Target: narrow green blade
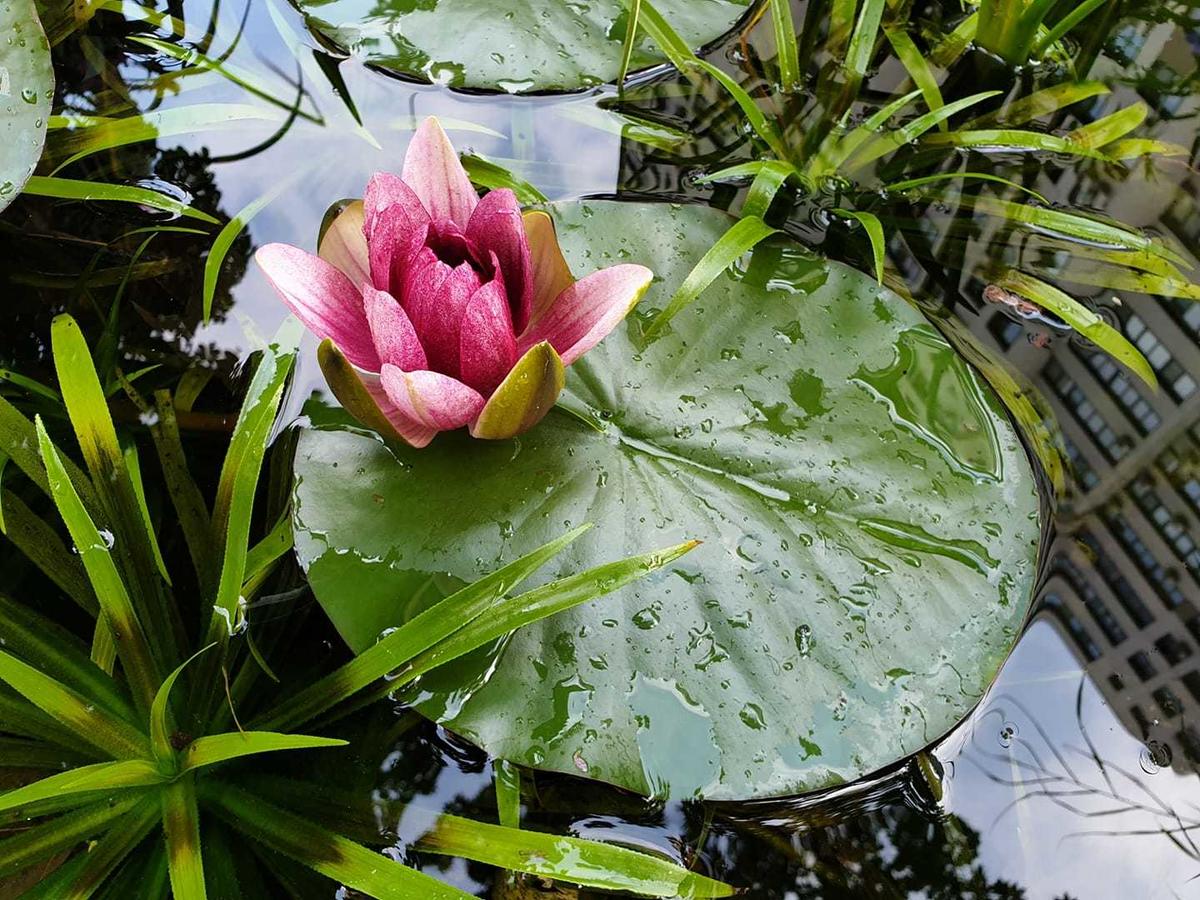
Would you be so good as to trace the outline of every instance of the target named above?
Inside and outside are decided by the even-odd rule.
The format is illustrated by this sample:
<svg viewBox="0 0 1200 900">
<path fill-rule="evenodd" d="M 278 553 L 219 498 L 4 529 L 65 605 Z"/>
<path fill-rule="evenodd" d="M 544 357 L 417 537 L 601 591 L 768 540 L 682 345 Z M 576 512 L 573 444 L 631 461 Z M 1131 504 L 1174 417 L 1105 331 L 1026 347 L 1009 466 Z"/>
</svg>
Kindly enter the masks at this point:
<svg viewBox="0 0 1200 900">
<path fill-rule="evenodd" d="M 589 526 L 581 526 L 550 542 L 446 598 L 391 633 L 348 663 L 279 704 L 266 718 L 255 723 L 260 728 L 274 730 L 293 728 L 311 719 L 409 662 L 415 656 L 440 642 L 467 623 L 482 615 L 506 594 L 557 555 L 586 531 Z"/>
<path fill-rule="evenodd" d="M 166 845 L 171 887 L 174 900 L 206 900 L 207 895 L 201 847 L 199 815 L 196 799 L 194 777 L 189 774 L 168 785 L 161 793 L 161 813 Z"/>
<path fill-rule="evenodd" d="M 777 230 L 756 217 L 747 217 L 739 220 L 704 255 L 673 295 L 666 308 L 659 313 L 646 330 L 645 337 L 649 341 L 659 334 L 676 314 L 696 300 L 707 287 L 744 254 Z"/>
<path fill-rule="evenodd" d="M 9 810 L 50 798 L 68 797 L 77 794 L 91 795 L 96 792 L 136 787 L 145 787 L 163 783 L 167 780 L 159 771 L 153 762 L 145 759 L 128 759 L 117 761 L 92 764 L 44 778 L 22 787 L 0 794 L 0 810 Z"/>
<path fill-rule="evenodd" d="M 649 854 L 598 842 L 477 822 L 444 814 L 431 831 L 420 839 L 417 846 L 426 851 L 483 862 L 502 868 L 588 887 L 652 897 L 716 898 L 734 896 L 735 890 L 727 884 L 693 873 L 682 867 Z"/>
<path fill-rule="evenodd" d="M 133 688 L 134 701 L 142 711 L 148 710 L 159 682 L 142 627 L 111 554 L 113 536 L 100 534 L 70 481 L 64 467 L 39 418 L 36 422 L 38 440 L 54 500 L 82 559 L 107 622 L 120 636 L 118 643 L 122 664 Z"/>
<path fill-rule="evenodd" d="M 246 756 L 276 751 L 314 749 L 346 746 L 347 742 L 339 739 L 258 731 L 245 731 L 205 736 L 195 739 L 183 753 L 181 767 L 184 772 Z"/>
<path fill-rule="evenodd" d="M 32 704 L 72 731 L 79 739 L 119 759 L 144 758 L 150 753 L 147 738 L 129 723 L 110 714 L 90 699 L 85 699 L 56 680 L 42 673 L 5 652 L 0 651 L 0 679 L 17 691 Z"/>
<path fill-rule="evenodd" d="M 281 854 L 288 856 L 345 885 L 379 900 L 472 900 L 471 895 L 392 860 L 316 825 L 304 818 L 269 804 L 250 792 L 212 781 L 204 783 L 203 802 L 232 827 Z"/>
</svg>

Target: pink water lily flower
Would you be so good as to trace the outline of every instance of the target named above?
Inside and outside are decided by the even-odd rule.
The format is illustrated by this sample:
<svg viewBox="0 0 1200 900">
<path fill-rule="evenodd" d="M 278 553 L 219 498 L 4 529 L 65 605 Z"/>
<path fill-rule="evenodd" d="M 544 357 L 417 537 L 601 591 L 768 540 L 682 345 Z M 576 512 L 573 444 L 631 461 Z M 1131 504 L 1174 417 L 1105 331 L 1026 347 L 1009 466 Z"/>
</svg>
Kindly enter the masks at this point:
<svg viewBox="0 0 1200 900">
<path fill-rule="evenodd" d="M 257 261 L 287 306 L 322 341 L 318 358 L 331 388 L 345 408 L 363 423 L 418 448 L 427 445 L 438 432 L 468 426 L 476 438 L 505 439 L 533 427 L 554 404 L 564 385 L 564 369 L 593 347 L 621 322 L 650 284 L 653 273 L 642 265 L 616 265 L 575 280 L 560 250 L 550 217 L 542 211 L 522 211 L 512 190 L 498 189 L 479 198 L 441 126 L 431 117 L 421 124 L 407 151 L 401 176 L 379 173 L 369 181 L 364 199 L 347 206 L 326 230 L 316 256 L 290 245 L 270 244 L 257 251 Z"/>
</svg>

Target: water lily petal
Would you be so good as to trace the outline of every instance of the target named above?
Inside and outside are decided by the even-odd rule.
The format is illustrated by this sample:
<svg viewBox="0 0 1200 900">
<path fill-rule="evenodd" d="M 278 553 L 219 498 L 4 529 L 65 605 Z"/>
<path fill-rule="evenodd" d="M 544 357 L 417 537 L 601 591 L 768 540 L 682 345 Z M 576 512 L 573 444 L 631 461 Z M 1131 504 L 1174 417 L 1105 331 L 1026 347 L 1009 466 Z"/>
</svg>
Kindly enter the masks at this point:
<svg viewBox="0 0 1200 900">
<path fill-rule="evenodd" d="M 522 352 L 542 340 L 548 340 L 561 356 L 564 364 L 569 365 L 597 344 L 619 324 L 642 296 L 652 281 L 653 273 L 645 266 L 624 264 L 597 271 L 568 287 L 540 315 L 536 315 L 519 341 L 519 347 Z"/>
<path fill-rule="evenodd" d="M 394 365 L 406 371 L 426 369 L 428 365 L 426 355 L 419 340 L 415 329 L 402 307 L 389 293 L 364 285 L 363 298 L 366 314 L 376 349 L 381 363 Z"/>
<path fill-rule="evenodd" d="M 428 445 L 438 431 L 402 412 L 388 398 L 378 374 L 365 372 L 355 368 L 330 340 L 324 340 L 318 349 L 318 361 L 329 386 L 340 403 L 357 421 L 381 434 L 385 438 L 406 443 L 418 448 Z"/>
<path fill-rule="evenodd" d="M 428 225 L 430 217 L 419 197 L 401 177 L 390 173 L 380 172 L 372 176 L 367 185 L 363 200 L 364 206 L 364 231 L 369 239 L 377 224 L 381 212 L 393 206 L 398 206 L 405 210 L 419 225 Z"/>
<path fill-rule="evenodd" d="M 476 391 L 454 378 L 440 373 L 426 370 L 407 372 L 386 364 L 381 371 L 381 382 L 388 397 L 403 415 L 427 427 L 439 430 L 452 430 L 468 424 L 477 417 L 485 404 L 485 399 Z"/>
<path fill-rule="evenodd" d="M 523 214 L 523 223 L 530 255 L 532 282 L 532 293 L 528 320 L 519 324 L 518 332 L 528 327 L 528 321 L 540 317 L 555 299 L 564 291 L 573 284 L 575 280 L 563 256 L 556 235 L 553 219 L 545 212 L 531 209 Z"/>
<path fill-rule="evenodd" d="M 418 196 L 433 219 L 449 219 L 465 230 L 478 201 L 478 197 L 451 143 L 436 118 L 429 117 L 421 123 L 407 149 L 401 178 Z"/>
<path fill-rule="evenodd" d="M 366 229 L 371 278 L 371 282 L 376 288 L 396 294 L 403 284 L 405 270 L 413 255 L 417 253 L 425 243 L 430 227 L 430 222 L 419 201 L 413 195 L 411 203 L 397 202 L 384 207 L 367 220 Z"/>
<path fill-rule="evenodd" d="M 466 230 L 466 237 L 484 251 L 495 254 L 504 279 L 505 290 L 513 310 L 514 324 L 518 330 L 523 330 L 529 319 L 532 305 L 532 291 L 533 277 L 529 247 L 519 203 L 514 192 L 508 189 L 497 189 L 491 191 L 482 198 L 471 217 Z"/>
<path fill-rule="evenodd" d="M 502 382 L 517 360 L 517 348 L 510 308 L 503 282 L 497 278 L 479 288 L 472 296 L 463 313 L 460 335 L 460 377 L 463 382 L 487 396 Z"/>
<path fill-rule="evenodd" d="M 565 384 L 565 373 L 562 359 L 548 342 L 541 342 L 533 346 L 521 357 L 489 399 L 469 431 L 476 438 L 497 440 L 509 438 L 527 431 L 539 422 L 554 405 Z"/>
<path fill-rule="evenodd" d="M 457 378 L 460 372 L 460 338 L 463 316 L 470 299 L 482 285 L 479 275 L 470 264 L 464 262 L 442 276 L 442 264 L 428 266 L 425 271 L 430 274 L 430 283 L 424 285 L 412 282 L 407 286 L 405 309 L 417 332 L 431 368 Z"/>
<path fill-rule="evenodd" d="M 289 245 L 274 243 L 260 248 L 256 253 L 256 259 L 274 288 L 288 307 L 306 327 L 320 339 L 332 339 L 355 366 L 370 371 L 379 371 L 380 363 L 371 336 L 360 292 L 343 272 L 321 258 Z"/>
<path fill-rule="evenodd" d="M 364 205 L 362 201 L 354 201 L 346 206 L 334 219 L 321 238 L 318 247 L 318 255 L 344 273 L 355 286 L 370 281 L 368 247 L 364 231 Z"/>
</svg>

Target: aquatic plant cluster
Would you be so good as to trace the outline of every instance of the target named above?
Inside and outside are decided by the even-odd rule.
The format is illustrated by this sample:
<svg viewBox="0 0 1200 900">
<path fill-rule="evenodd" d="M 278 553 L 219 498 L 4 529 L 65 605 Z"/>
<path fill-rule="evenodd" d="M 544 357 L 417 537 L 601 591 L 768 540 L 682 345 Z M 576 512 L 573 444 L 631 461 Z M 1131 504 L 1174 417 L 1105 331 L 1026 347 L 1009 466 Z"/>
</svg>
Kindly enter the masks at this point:
<svg viewBox="0 0 1200 900">
<path fill-rule="evenodd" d="M 1050 509 L 1066 488 L 1066 450 L 1042 400 L 949 314 L 964 293 L 1075 339 L 1155 390 L 1162 365 L 1075 287 L 1200 300 L 1185 247 L 1087 208 L 1050 204 L 1038 179 L 1096 168 L 1125 177 L 1188 161 L 1192 150 L 1156 136 L 1146 104 L 1105 109 L 1109 86 L 1091 75 L 1106 37 L 1123 25 L 1118 3 L 986 0 L 970 5 L 849 0 L 588 0 L 531 11 L 494 0 L 356 3 L 250 1 L 295 74 L 255 58 L 245 18 L 231 36 L 215 4 L 206 24 L 129 0 L 11 0 L 0 12 L 0 219 L 3 263 L 39 305 L 12 318 L 38 351 L 0 367 L 0 541 L 15 574 L 0 603 L 0 893 L 24 897 L 213 897 L 362 895 L 381 898 L 525 897 L 540 882 L 646 897 L 722 897 L 766 887 L 706 868 L 704 840 L 722 801 L 757 802 L 854 784 L 899 766 L 936 808 L 943 776 L 927 748 L 972 712 L 1021 635 L 1040 580 Z M 551 168 L 454 149 L 499 134 L 481 119 L 395 113 L 393 76 L 427 85 L 420 97 L 493 90 L 511 95 L 513 141 L 544 112 L 621 146 L 616 191 L 564 190 Z M 489 761 L 489 822 L 350 787 L 363 769 L 387 770 L 418 722 Z M 695 849 L 676 853 L 610 833 L 548 826 L 534 815 L 551 778 L 663 804 L 685 800 L 705 812 Z M 265 158 L 296 140 L 300 148 L 230 216 L 210 169 Z M 281 327 L 268 339 L 249 321 L 237 366 L 221 347 L 235 297 Z M 370 155 L 373 175 L 350 185 L 339 158 L 348 142 Z M 310 195 L 328 212 L 296 224 L 283 209 Z M 274 217 L 290 226 L 252 253 L 251 232 Z M 479 888 L 443 857 L 489 871 Z M 546 92 L 581 92 L 560 106 L 543 105 Z M 268 129 L 247 150 L 239 128 Z M 49 267 L 17 274 L 20 254 Z"/>
</svg>

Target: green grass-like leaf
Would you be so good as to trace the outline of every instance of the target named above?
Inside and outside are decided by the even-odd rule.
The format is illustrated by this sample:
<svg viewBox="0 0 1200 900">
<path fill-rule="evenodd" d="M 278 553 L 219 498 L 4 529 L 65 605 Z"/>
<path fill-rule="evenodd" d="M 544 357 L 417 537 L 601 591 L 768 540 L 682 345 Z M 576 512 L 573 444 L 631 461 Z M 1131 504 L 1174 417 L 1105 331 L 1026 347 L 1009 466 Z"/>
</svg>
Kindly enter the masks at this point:
<svg viewBox="0 0 1200 900">
<path fill-rule="evenodd" d="M 858 78 L 865 77 L 874 53 L 876 39 L 882 19 L 883 12 L 886 5 L 886 0 L 863 0 L 847 50 L 844 66 Z"/>
<path fill-rule="evenodd" d="M 948 146 L 985 151 L 1022 153 L 1037 152 L 1062 153 L 1091 159 L 1106 160 L 1105 154 L 1063 137 L 1047 133 L 1014 129 L 982 129 L 978 130 L 962 130 L 926 136 L 921 143 L 925 146 Z"/>
<path fill-rule="evenodd" d="M 121 760 L 149 757 L 150 745 L 144 734 L 128 722 L 97 706 L 63 684 L 13 656 L 0 650 L 0 678 L 36 707 L 69 729 L 78 739 Z M 6 715 L 6 724 L 12 720 Z"/>
<path fill-rule="evenodd" d="M 588 887 L 654 897 L 715 898 L 732 896 L 735 892 L 729 885 L 691 872 L 680 866 L 647 854 L 598 842 L 475 822 L 450 815 L 442 815 L 431 831 L 419 839 L 418 846 L 425 851 L 475 860 L 503 868 Z"/>
<path fill-rule="evenodd" d="M 1098 150 L 1126 135 L 1142 124 L 1148 115 L 1148 107 L 1143 103 L 1137 102 L 1072 131 L 1065 136 L 1067 140 L 1083 148 Z"/>
<path fill-rule="evenodd" d="M 741 210 L 742 216 L 756 217 L 761 219 L 765 217 L 774 199 L 790 177 L 800 177 L 798 172 L 790 163 L 773 160 L 758 163 L 754 179 Z"/>
<path fill-rule="evenodd" d="M 161 817 L 166 843 L 168 866 L 173 900 L 206 900 L 207 896 L 200 835 L 200 822 L 193 776 L 186 774 L 161 791 Z"/>
<path fill-rule="evenodd" d="M 281 331 L 274 346 L 265 350 L 253 377 L 233 432 L 221 473 L 213 516 L 213 533 L 223 550 L 210 640 L 224 639 L 234 630 L 239 614 L 238 601 L 245 576 L 249 533 L 255 495 L 268 440 L 294 359 L 300 332 L 298 323 L 290 319 Z"/>
<path fill-rule="evenodd" d="M 884 259 L 886 251 L 886 243 L 881 222 L 874 214 L 864 211 L 842 209 L 838 208 L 833 210 L 835 214 L 855 219 L 862 225 L 867 236 L 871 247 L 874 272 L 877 281 L 881 286 L 883 282 Z"/>
<path fill-rule="evenodd" d="M 207 783 L 202 795 L 206 808 L 210 808 L 235 829 L 278 852 L 295 860 L 347 886 L 379 900 L 471 900 L 471 895 L 392 860 L 314 824 L 309 820 L 266 802 L 250 792 L 222 784 Z"/>
<path fill-rule="evenodd" d="M 627 6 L 628 10 L 628 19 L 625 34 L 623 38 L 621 61 L 616 82 L 619 89 L 623 87 L 627 78 L 636 41 L 641 15 L 642 0 L 628 0 Z"/>
<path fill-rule="evenodd" d="M 123 118 L 112 118 L 97 116 L 51 116 L 48 125 L 47 158 L 63 160 L 54 168 L 54 173 L 79 160 L 101 151 L 155 139 L 239 126 L 248 121 L 280 122 L 284 116 L 274 110 L 242 104 L 214 103 L 180 107 Z"/>
<path fill-rule="evenodd" d="M 52 620 L 25 606 L 0 595 L 0 636 L 5 650 L 63 683 L 66 687 L 94 701 L 110 713 L 132 724 L 137 720 L 128 696 L 114 680 L 98 668 L 89 658 L 86 647 L 72 634 Z"/>
<path fill-rule="evenodd" d="M 897 129 L 889 131 L 871 139 L 849 157 L 846 171 L 853 172 L 915 140 L 940 123 L 944 122 L 957 113 L 997 95 L 999 91 L 984 91 L 949 103 L 916 118 Z"/>
<path fill-rule="evenodd" d="M 943 107 L 944 101 L 938 83 L 926 57 L 919 50 L 906 30 L 900 25 L 885 26 L 884 31 L 893 49 L 921 94 L 929 111 L 934 112 Z M 942 131 L 947 130 L 947 123 L 943 120 L 937 123 L 937 128 Z"/>
<path fill-rule="evenodd" d="M 1097 81 L 1080 81 L 1059 83 L 1029 94 L 1003 106 L 997 110 L 972 119 L 963 125 L 964 129 L 979 129 L 1022 125 L 1039 118 L 1050 115 L 1077 102 L 1110 92 L 1106 85 Z"/>
<path fill-rule="evenodd" d="M 512 190 L 522 205 L 531 205 L 547 202 L 548 198 L 530 183 L 516 176 L 508 169 L 478 154 L 462 154 L 461 161 L 470 179 L 475 185 L 489 189 L 503 188 Z"/>
<path fill-rule="evenodd" d="M 68 798 L 74 795 L 83 795 L 90 799 L 94 793 L 136 787 L 146 787 L 164 783 L 167 779 L 149 759 L 125 759 L 87 765 L 41 779 L 23 787 L 0 794 L 0 811 L 13 809 L 45 799 L 56 798 Z"/>
<path fill-rule="evenodd" d="M 35 175 L 23 186 L 22 193 L 49 198 L 82 201 L 107 201 L 131 203 L 160 210 L 211 224 L 219 224 L 217 219 L 180 201 L 153 190 L 126 185 L 105 184 L 101 182 Z"/>
<path fill-rule="evenodd" d="M 160 819 L 158 797 L 150 796 L 141 799 L 97 841 L 89 848 L 89 852 L 75 856 L 38 884 L 33 891 L 24 897 L 40 900 L 85 900 L 93 895 L 123 861 L 147 836 Z"/>
<path fill-rule="evenodd" d="M 521 806 L 521 775 L 519 767 L 505 760 L 497 759 L 492 763 L 499 821 L 501 825 L 511 829 L 519 829 Z"/>
<path fill-rule="evenodd" d="M 1007 269 L 992 279 L 998 286 L 1028 299 L 1056 315 L 1098 347 L 1119 361 L 1155 390 L 1159 387 L 1154 371 L 1140 351 L 1119 332 L 1094 312 L 1054 286 L 1014 269 Z"/>
<path fill-rule="evenodd" d="M 103 536 L 89 515 L 68 477 L 65 469 L 39 418 L 36 422 L 37 435 L 52 494 L 91 581 L 103 615 L 121 638 L 117 643 L 122 664 L 133 689 L 134 700 L 142 711 L 148 710 L 159 681 L 142 626 L 134 611 L 129 595 L 111 554 L 112 535 Z"/>
<path fill-rule="evenodd" d="M 645 337 L 649 340 L 661 332 L 675 315 L 696 300 L 706 288 L 740 257 L 777 230 L 757 217 L 742 217 L 704 255 L 673 295 L 666 308 L 654 319 L 646 330 Z"/>
<path fill-rule="evenodd" d="M 303 724 L 381 678 L 399 669 L 419 654 L 447 638 L 464 625 L 485 614 L 509 592 L 580 537 L 590 526 L 585 525 L 574 529 L 451 595 L 403 625 L 338 669 L 279 704 L 268 716 L 255 722 L 256 727 L 282 731 Z"/>
<path fill-rule="evenodd" d="M 740 108 L 748 123 L 754 131 L 767 145 L 778 160 L 786 161 L 790 155 L 775 124 L 767 118 L 765 114 L 752 97 L 728 74 L 705 60 L 693 59 L 689 65 L 700 69 L 718 81 Z"/>
<path fill-rule="evenodd" d="M 64 814 L 16 832 L 0 840 L 0 878 L 6 877 L 27 867 L 54 857 L 75 847 L 79 842 L 100 834 L 140 803 L 144 798 L 132 793 L 127 796 L 114 796 Z"/>
<path fill-rule="evenodd" d="M 801 75 L 798 44 L 790 0 L 770 0 L 770 12 L 777 51 L 776 64 L 778 69 L 781 89 L 785 92 L 795 91 L 801 85 Z"/>
<path fill-rule="evenodd" d="M 187 747 L 182 756 L 181 767 L 184 772 L 255 754 L 288 750 L 315 749 L 346 746 L 347 742 L 339 739 L 259 731 L 246 731 L 198 737 Z"/>
</svg>

